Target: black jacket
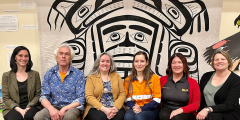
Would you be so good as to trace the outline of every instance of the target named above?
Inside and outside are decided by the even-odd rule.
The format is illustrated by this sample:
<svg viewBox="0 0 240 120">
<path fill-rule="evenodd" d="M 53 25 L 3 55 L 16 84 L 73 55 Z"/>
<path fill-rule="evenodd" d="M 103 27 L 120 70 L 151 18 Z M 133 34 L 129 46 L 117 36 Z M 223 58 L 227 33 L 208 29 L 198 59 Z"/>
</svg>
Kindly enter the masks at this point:
<svg viewBox="0 0 240 120">
<path fill-rule="evenodd" d="M 223 113 L 225 118 L 232 118 L 234 115 L 234 118 L 238 118 L 238 120 L 240 120 L 240 107 L 239 103 L 240 97 L 240 77 L 234 73 L 232 71 L 229 76 L 225 82 L 221 87 L 216 93 L 214 97 L 215 106 L 208 106 L 211 107 L 213 109 L 213 113 Z M 208 72 L 203 75 L 200 82 L 201 99 L 201 101 L 199 110 L 200 112 L 203 108 L 207 107 L 203 92 L 204 88 L 214 72 L 213 70 L 212 72 Z M 232 116 L 229 116 L 230 115 Z"/>
</svg>

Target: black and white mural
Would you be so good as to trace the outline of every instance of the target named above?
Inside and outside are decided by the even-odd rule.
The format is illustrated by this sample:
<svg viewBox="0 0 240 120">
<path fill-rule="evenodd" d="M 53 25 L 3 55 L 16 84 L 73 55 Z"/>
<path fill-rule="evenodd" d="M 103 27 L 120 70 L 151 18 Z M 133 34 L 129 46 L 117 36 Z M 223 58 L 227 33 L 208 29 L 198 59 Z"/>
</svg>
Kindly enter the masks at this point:
<svg viewBox="0 0 240 120">
<path fill-rule="evenodd" d="M 66 43 L 73 47 L 76 55 L 72 63 L 73 66 L 83 71 L 87 75 L 91 69 L 94 61 L 101 52 L 108 52 L 112 54 L 119 73 L 123 79 L 129 75 L 132 64 L 133 55 L 139 50 L 144 51 L 148 54 L 150 61 L 152 71 L 159 76 L 165 75 L 168 59 L 173 53 L 180 52 L 186 56 L 190 69 L 191 77 L 197 80 L 204 72 L 212 70 L 205 60 L 203 55 L 205 48 L 211 44 L 218 42 L 219 28 L 221 16 L 221 10 L 222 0 L 216 0 L 212 1 L 206 0 L 55 0 L 43 0 L 38 2 L 38 9 L 39 31 L 41 52 L 42 70 L 43 74 L 56 63 L 52 53 L 54 49 L 62 43 Z"/>
<path fill-rule="evenodd" d="M 206 50 L 204 54 L 205 57 L 207 62 L 210 64 L 211 64 L 212 54 L 217 50 L 223 50 L 228 52 L 231 57 L 233 64 L 232 70 L 240 70 L 240 46 L 239 48 L 240 44 L 240 15 L 234 19 L 234 22 L 233 26 L 235 26 L 239 29 L 237 33 L 234 33 L 230 36 L 210 46 L 206 48 Z M 231 28 L 225 28 L 227 30 Z M 232 23 L 233 21 L 228 21 Z"/>
</svg>

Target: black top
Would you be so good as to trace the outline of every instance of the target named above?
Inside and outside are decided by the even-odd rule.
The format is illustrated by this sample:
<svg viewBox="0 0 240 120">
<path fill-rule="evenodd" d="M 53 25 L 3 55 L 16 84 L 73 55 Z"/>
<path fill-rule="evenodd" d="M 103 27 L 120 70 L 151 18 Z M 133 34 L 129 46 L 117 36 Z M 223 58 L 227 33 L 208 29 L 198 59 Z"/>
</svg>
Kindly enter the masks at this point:
<svg viewBox="0 0 240 120">
<path fill-rule="evenodd" d="M 170 108 L 175 110 L 181 107 L 187 106 L 189 101 L 189 86 L 188 79 L 184 77 L 183 77 L 178 81 L 175 83 L 171 75 L 167 78 L 167 82 L 162 88 L 162 105 Z"/>
<path fill-rule="evenodd" d="M 213 110 L 214 113 L 224 113 L 225 116 L 223 117 L 228 118 L 234 118 L 240 120 L 240 107 L 239 103 L 240 93 L 240 77 L 234 73 L 232 71 L 231 73 L 225 82 L 221 87 L 216 93 L 214 97 L 215 106 L 210 106 Z M 203 75 L 200 81 L 200 85 L 201 97 L 201 102 L 199 110 L 200 112 L 203 108 L 207 107 L 203 92 L 204 89 L 207 83 L 210 79 L 212 75 L 215 71 L 211 71 L 213 72 L 208 72 Z"/>
<path fill-rule="evenodd" d="M 19 90 L 20 103 L 19 104 L 20 108 L 25 109 L 28 103 L 28 93 L 27 88 L 28 84 L 26 83 L 28 83 L 28 79 L 27 79 L 23 82 L 21 82 L 17 81 Z"/>
</svg>

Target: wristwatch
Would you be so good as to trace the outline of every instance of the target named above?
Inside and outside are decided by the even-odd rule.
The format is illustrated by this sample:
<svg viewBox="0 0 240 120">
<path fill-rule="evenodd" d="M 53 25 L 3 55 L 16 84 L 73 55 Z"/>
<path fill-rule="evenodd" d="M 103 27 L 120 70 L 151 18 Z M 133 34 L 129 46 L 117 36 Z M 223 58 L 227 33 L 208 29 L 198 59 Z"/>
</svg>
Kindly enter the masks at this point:
<svg viewBox="0 0 240 120">
<path fill-rule="evenodd" d="M 209 114 L 211 112 L 209 107 L 206 107 L 206 110 Z"/>
</svg>

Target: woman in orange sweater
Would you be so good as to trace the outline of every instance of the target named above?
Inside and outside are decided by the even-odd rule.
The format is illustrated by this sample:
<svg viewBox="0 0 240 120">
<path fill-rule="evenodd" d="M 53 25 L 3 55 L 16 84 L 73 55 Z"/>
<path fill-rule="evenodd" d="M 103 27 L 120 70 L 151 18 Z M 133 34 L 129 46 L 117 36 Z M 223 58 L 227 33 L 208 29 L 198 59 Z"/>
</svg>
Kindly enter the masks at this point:
<svg viewBox="0 0 240 120">
<path fill-rule="evenodd" d="M 158 115 L 158 105 L 160 104 L 161 98 L 161 93 L 159 77 L 151 72 L 149 63 L 148 58 L 146 53 L 142 51 L 140 51 L 135 54 L 133 61 L 133 65 L 130 76 L 128 76 L 125 80 L 124 85 L 127 96 L 126 102 L 126 106 L 129 107 L 124 117 L 124 120 L 148 120 L 146 119 L 152 120 L 156 119 Z"/>
</svg>

